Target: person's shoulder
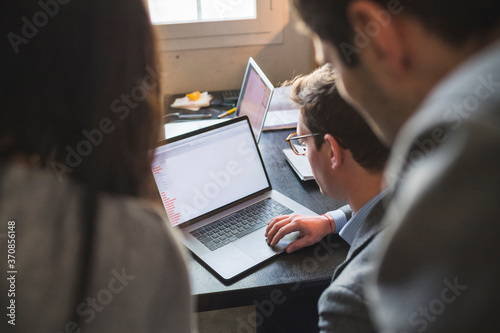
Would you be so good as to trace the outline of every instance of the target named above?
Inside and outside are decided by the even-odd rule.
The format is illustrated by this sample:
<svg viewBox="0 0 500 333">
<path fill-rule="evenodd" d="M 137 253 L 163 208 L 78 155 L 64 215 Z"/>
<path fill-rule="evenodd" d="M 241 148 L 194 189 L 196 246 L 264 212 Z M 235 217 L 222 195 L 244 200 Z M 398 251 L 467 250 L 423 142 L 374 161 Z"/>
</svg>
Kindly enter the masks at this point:
<svg viewBox="0 0 500 333">
<path fill-rule="evenodd" d="M 365 299 L 365 295 L 364 286 L 367 279 L 371 278 L 376 268 L 375 263 L 377 254 L 380 248 L 384 243 L 385 236 L 388 230 L 386 227 L 376 233 L 365 243 L 363 248 L 351 259 L 341 272 L 325 291 L 327 293 L 342 293 L 356 295 L 360 299 Z"/>
<path fill-rule="evenodd" d="M 341 272 L 326 289 L 320 298 L 320 307 L 334 307 L 359 304 L 356 306 L 367 307 L 367 300 L 365 287 L 368 280 L 372 278 L 376 268 L 376 256 L 380 247 L 384 242 L 384 238 L 388 229 L 386 228 L 377 233 L 367 241 L 362 250 L 348 262 Z"/>
<path fill-rule="evenodd" d="M 161 214 L 160 208 L 156 206 L 151 202 L 147 200 L 128 196 L 120 196 L 103 194 L 99 199 L 99 204 L 101 208 L 101 211 L 109 214 L 119 214 L 125 217 L 124 223 L 135 223 L 140 222 L 144 228 L 144 226 L 149 226 L 153 227 L 165 224 L 167 220 Z"/>
<path fill-rule="evenodd" d="M 424 191 L 434 193 L 436 188 L 443 193 L 458 194 L 458 189 L 467 191 L 465 187 L 477 188 L 479 183 L 484 182 L 485 176 L 495 181 L 496 171 L 500 166 L 500 108 L 500 102 L 484 106 L 454 122 L 447 121 L 446 118 L 420 131 L 419 135 L 412 139 L 412 143 L 405 152 L 406 156 L 393 154 L 392 163 L 386 171 L 386 177 L 392 184 L 399 184 L 396 197 L 402 209 L 410 203 L 414 204 L 424 197 L 420 196 Z M 486 181 L 483 186 L 493 188 L 493 182 Z"/>
<path fill-rule="evenodd" d="M 165 244 L 165 242 L 173 246 L 178 246 L 179 244 L 177 231 L 171 227 L 167 219 L 166 215 L 162 213 L 161 207 L 148 200 L 122 196 L 118 196 L 102 195 L 99 200 L 99 219 L 105 223 L 110 228 L 117 230 L 123 230 L 129 237 L 133 237 L 134 243 L 138 242 L 152 246 L 157 246 L 161 243 Z"/>
</svg>

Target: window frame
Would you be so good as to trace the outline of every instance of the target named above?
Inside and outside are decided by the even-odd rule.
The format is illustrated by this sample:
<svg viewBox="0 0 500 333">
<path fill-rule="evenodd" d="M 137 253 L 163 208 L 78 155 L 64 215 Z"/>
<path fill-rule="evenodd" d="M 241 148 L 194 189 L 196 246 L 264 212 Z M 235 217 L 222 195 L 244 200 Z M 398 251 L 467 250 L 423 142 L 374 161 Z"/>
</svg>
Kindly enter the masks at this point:
<svg viewBox="0 0 500 333">
<path fill-rule="evenodd" d="M 195 22 L 168 24 L 154 25 L 160 51 L 174 51 L 226 47 L 237 46 L 271 44 L 283 43 L 282 29 L 285 16 L 288 12 L 288 0 L 257 0 L 257 19 L 247 19 Z"/>
</svg>

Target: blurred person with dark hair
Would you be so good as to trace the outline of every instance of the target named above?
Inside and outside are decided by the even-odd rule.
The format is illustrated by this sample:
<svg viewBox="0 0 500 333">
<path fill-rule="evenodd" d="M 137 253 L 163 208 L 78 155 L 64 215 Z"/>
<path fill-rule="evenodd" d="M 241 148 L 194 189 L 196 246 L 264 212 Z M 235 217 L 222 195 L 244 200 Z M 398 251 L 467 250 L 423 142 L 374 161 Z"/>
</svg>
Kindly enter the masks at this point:
<svg viewBox="0 0 500 333">
<path fill-rule="evenodd" d="M 1 271 L 17 271 L 10 280 L 0 279 L 1 309 L 14 306 L 0 322 L 1 332 L 191 332 L 192 304 L 187 270 L 182 249 L 155 199 L 151 170 L 152 150 L 161 134 L 162 118 L 158 61 L 150 18 L 142 0 L 102 1 L 9 1 L 2 1 L 0 15 L 3 37 L 0 70 L 0 200 L 0 233 L 9 234 L 9 247 L 15 243 L 15 261 L 7 261 L 7 252 L 2 250 Z M 7 237 L 0 245 L 3 250 L 7 248 Z M 7 297 L 14 284 L 16 292 Z"/>
<path fill-rule="evenodd" d="M 373 290 L 374 316 L 383 332 L 471 332 L 500 331 L 500 324 L 497 320 L 500 272 L 498 261 L 500 230 L 500 207 L 497 202 L 500 195 L 500 48 L 500 2 L 485 0 L 402 1 L 388 0 L 294 0 L 295 7 L 314 37 L 318 60 L 333 63 L 339 75 L 338 85 L 340 93 L 361 112 L 382 139 L 393 147 L 385 173 L 391 198 L 384 220 L 392 232 L 383 248 Z"/>
<path fill-rule="evenodd" d="M 340 200 L 346 201 L 348 205 L 320 216 L 286 215 L 276 217 L 268 225 L 266 235 L 271 246 L 276 245 L 281 238 L 292 232 L 300 231 L 300 238 L 289 244 L 285 251 L 289 253 L 314 244 L 330 234 L 337 233 L 351 246 L 346 259 L 334 272 L 331 285 L 326 289 L 319 300 L 311 300 L 313 305 L 301 300 L 296 304 L 290 300 L 276 309 L 279 313 L 266 320 L 258 330 L 264 332 L 299 332 L 317 331 L 319 313 L 319 329 L 323 332 L 333 331 L 371 332 L 375 329 L 368 315 L 369 304 L 365 296 L 364 281 L 373 269 L 372 257 L 376 248 L 383 230 L 379 223 L 384 211 L 382 199 L 386 193 L 382 189 L 383 170 L 389 151 L 377 138 L 368 125 L 358 113 L 342 99 L 335 84 L 335 73 L 332 66 L 326 65 L 312 73 L 295 79 L 292 88 L 292 98 L 301 108 L 296 134 L 290 138 L 292 148 L 299 154 L 304 150 L 322 194 Z"/>
</svg>

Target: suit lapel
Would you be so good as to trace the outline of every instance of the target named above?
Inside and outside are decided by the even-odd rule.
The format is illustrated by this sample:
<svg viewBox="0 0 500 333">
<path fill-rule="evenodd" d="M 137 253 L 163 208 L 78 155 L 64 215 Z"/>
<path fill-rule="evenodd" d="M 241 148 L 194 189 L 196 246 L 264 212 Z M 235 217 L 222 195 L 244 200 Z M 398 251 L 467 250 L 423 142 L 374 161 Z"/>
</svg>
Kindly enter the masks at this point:
<svg viewBox="0 0 500 333">
<path fill-rule="evenodd" d="M 337 267 L 332 278 L 332 282 L 336 279 L 348 264 L 356 257 L 383 228 L 380 223 L 385 211 L 384 205 L 385 199 L 385 195 L 373 208 L 364 221 L 358 231 L 349 251 L 345 261 Z"/>
</svg>

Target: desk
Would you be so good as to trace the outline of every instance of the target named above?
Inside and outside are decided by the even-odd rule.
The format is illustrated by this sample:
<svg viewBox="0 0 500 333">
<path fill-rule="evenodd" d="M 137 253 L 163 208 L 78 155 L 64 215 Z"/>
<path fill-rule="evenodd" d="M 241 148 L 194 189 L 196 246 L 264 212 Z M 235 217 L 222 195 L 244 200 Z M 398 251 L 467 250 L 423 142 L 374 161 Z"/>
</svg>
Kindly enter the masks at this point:
<svg viewBox="0 0 500 333">
<path fill-rule="evenodd" d="M 197 312 L 249 305 L 265 302 L 271 302 L 304 297 L 318 297 L 329 284 L 335 268 L 343 261 L 347 254 L 348 246 L 337 234 L 325 237 L 320 243 L 298 251 L 292 254 L 282 254 L 259 266 L 243 278 L 230 285 L 225 285 L 196 260 L 191 257 L 190 264 L 193 294 L 197 298 Z M 333 200 L 322 196 L 315 181 L 301 182 L 287 163 L 281 149 L 288 147 L 285 139 L 291 131 L 286 130 L 263 133 L 259 145 L 270 179 L 273 188 L 281 192 L 319 214 L 344 206 L 343 202 Z"/>
</svg>

